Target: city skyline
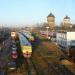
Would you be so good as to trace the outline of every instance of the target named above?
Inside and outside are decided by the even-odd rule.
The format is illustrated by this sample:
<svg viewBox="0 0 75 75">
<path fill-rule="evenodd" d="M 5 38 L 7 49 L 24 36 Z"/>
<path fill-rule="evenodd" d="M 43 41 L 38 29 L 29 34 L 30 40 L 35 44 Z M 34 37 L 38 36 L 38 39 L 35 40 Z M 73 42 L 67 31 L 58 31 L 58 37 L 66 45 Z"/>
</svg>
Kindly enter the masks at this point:
<svg viewBox="0 0 75 75">
<path fill-rule="evenodd" d="M 71 18 L 71 22 L 74 23 L 75 23 L 75 13 L 74 15 L 75 11 L 74 9 L 75 5 L 74 6 L 75 2 L 74 0 L 35 0 L 37 1 L 33 0 L 0 0 L 0 23 L 11 24 L 23 24 L 27 25 L 40 23 L 47 22 L 47 17 L 49 13 L 50 15 L 50 12 L 54 14 L 55 16 L 56 23 L 58 23 L 62 22 L 64 17 L 67 15 Z"/>
</svg>

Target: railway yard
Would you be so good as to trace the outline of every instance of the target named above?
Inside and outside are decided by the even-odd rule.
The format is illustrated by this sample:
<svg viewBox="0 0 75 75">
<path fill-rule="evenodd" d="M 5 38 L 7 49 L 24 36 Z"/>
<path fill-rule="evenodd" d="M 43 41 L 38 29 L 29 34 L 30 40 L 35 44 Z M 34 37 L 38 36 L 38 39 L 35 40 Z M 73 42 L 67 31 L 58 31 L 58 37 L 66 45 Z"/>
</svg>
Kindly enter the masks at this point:
<svg viewBox="0 0 75 75">
<path fill-rule="evenodd" d="M 26 36 L 25 38 L 25 34 L 22 34 L 25 32 L 20 32 L 18 31 L 16 35 L 15 35 L 11 37 L 10 33 L 8 34 L 9 36 L 4 40 L 0 43 L 1 50 L 0 51 L 0 75 L 75 75 L 75 63 L 69 60 L 67 56 L 62 52 L 58 45 L 56 45 L 56 43 L 52 41 L 40 38 L 38 34 L 37 33 L 33 33 L 32 36 L 35 37 L 31 39 Z M 18 36 L 17 38 L 15 37 L 14 36 Z M 5 38 L 0 38 L 3 39 Z M 14 34 L 13 32 L 12 34 Z"/>
</svg>

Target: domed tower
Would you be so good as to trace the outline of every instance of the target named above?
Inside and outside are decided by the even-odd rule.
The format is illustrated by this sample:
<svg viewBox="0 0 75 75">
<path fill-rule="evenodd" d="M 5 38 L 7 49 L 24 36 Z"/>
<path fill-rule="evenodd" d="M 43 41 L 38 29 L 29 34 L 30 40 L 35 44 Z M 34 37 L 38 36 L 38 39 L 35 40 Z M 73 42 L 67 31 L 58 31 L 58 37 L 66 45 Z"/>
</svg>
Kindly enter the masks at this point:
<svg viewBox="0 0 75 75">
<path fill-rule="evenodd" d="M 49 25 L 50 29 L 54 29 L 55 25 L 55 17 L 51 12 L 47 17 L 48 27 Z"/>
<path fill-rule="evenodd" d="M 66 16 L 64 17 L 63 26 L 66 27 L 70 27 L 71 23 L 70 22 L 70 17 Z"/>
</svg>

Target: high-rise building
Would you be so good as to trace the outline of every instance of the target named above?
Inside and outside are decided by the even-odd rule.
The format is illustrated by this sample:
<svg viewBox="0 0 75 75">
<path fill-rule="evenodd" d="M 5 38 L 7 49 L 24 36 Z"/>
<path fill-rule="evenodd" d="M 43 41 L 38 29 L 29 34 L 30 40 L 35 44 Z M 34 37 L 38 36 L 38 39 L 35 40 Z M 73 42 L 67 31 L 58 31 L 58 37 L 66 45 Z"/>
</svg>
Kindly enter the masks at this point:
<svg viewBox="0 0 75 75">
<path fill-rule="evenodd" d="M 66 28 L 71 26 L 70 17 L 66 16 L 65 15 L 63 22 L 63 26 Z"/>
<path fill-rule="evenodd" d="M 47 17 L 48 27 L 49 25 L 50 29 L 54 29 L 55 25 L 55 17 L 51 12 Z"/>
</svg>

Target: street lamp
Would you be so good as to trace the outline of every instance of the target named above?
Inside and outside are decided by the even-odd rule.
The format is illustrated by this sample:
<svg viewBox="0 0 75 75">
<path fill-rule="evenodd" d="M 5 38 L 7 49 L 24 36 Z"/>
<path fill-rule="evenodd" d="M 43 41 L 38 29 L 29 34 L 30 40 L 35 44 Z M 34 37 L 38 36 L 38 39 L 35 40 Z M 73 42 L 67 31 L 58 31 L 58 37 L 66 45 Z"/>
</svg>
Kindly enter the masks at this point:
<svg viewBox="0 0 75 75">
<path fill-rule="evenodd" d="M 46 35 L 47 33 L 47 39 L 48 37 L 48 31 L 49 27 L 47 25 L 46 29 L 47 29 Z"/>
</svg>

